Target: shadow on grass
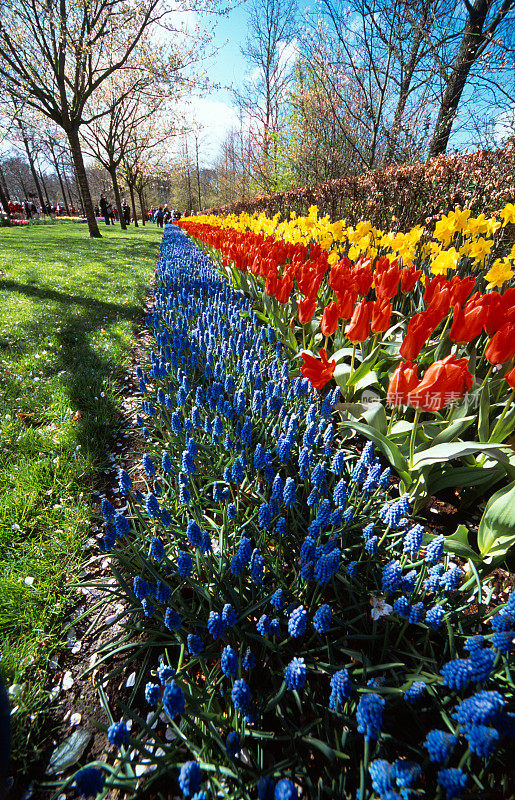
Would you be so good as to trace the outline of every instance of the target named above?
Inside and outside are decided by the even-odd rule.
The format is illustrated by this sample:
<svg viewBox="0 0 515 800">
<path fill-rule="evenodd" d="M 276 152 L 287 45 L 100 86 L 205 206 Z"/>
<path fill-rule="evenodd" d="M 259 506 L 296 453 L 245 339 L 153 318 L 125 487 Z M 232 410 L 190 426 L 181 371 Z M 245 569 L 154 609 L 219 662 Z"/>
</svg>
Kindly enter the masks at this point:
<svg viewBox="0 0 515 800">
<path fill-rule="evenodd" d="M 56 353 L 50 374 L 63 373 L 62 380 L 68 394 L 69 404 L 73 411 L 79 411 L 81 415 L 77 422 L 77 442 L 96 462 L 104 451 L 120 413 L 114 396 L 101 396 L 107 380 L 123 378 L 121 366 L 114 363 L 112 356 L 103 358 L 91 345 L 90 340 L 95 331 L 108 327 L 121 320 L 129 321 L 134 329 L 142 314 L 142 308 L 136 304 L 129 306 L 21 283 L 13 280 L 1 279 L 0 291 L 17 292 L 29 297 L 59 304 L 63 309 L 55 335 L 61 346 Z M 27 325 L 25 342 L 38 341 L 39 322 Z M 111 338 L 116 338 L 116 331 L 110 331 Z M 137 288 L 141 291 L 143 286 Z"/>
</svg>

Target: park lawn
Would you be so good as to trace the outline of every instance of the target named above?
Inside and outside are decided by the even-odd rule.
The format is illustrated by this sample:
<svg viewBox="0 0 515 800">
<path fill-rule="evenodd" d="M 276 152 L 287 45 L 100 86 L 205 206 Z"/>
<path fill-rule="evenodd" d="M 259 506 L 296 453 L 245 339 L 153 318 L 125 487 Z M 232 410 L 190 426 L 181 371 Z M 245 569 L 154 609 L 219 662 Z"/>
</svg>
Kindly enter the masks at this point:
<svg viewBox="0 0 515 800">
<path fill-rule="evenodd" d="M 63 637 L 62 627 L 70 601 L 70 578 L 81 564 L 91 511 L 90 489 L 95 485 L 95 476 L 107 466 L 107 452 L 119 424 L 123 381 L 136 323 L 141 320 L 143 300 L 148 293 L 160 242 L 159 232 L 151 225 L 122 232 L 119 227 L 102 228 L 102 240 L 90 240 L 86 224 L 61 223 L 0 229 L 0 616 L 1 669 L 7 683 L 25 686 L 15 700 L 19 710 L 13 716 L 14 753 L 22 760 L 34 757 L 48 696 L 43 690 L 47 678 L 46 663 Z"/>
</svg>

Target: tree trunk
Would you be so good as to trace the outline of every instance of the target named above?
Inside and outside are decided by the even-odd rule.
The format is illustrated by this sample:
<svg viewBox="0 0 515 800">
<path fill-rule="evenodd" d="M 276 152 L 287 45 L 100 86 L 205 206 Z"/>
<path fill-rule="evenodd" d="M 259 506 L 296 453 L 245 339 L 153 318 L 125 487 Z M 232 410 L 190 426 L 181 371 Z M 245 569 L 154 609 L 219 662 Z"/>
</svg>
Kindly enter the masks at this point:
<svg viewBox="0 0 515 800">
<path fill-rule="evenodd" d="M 100 233 L 95 215 L 89 187 L 85 170 L 81 147 L 78 132 L 78 128 L 72 127 L 67 132 L 69 143 L 77 178 L 78 187 L 81 194 L 83 213 L 85 214 L 91 238 L 102 238 Z"/>
<path fill-rule="evenodd" d="M 389 165 L 393 158 L 398 138 L 400 131 L 406 103 L 408 99 L 410 87 L 415 68 L 418 61 L 418 52 L 422 39 L 422 33 L 420 27 L 413 33 L 411 50 L 405 68 L 404 75 L 400 83 L 399 94 L 397 105 L 391 130 L 388 139 L 388 145 L 385 157 L 385 164 Z M 423 13 L 423 17 L 420 21 L 420 26 L 426 25 L 426 15 Z"/>
<path fill-rule="evenodd" d="M 132 184 L 129 184 L 129 189 L 131 201 L 131 204 L 135 227 L 138 227 L 138 223 L 136 207 L 135 203 L 134 188 Z"/>
<path fill-rule="evenodd" d="M 467 81 L 470 70 L 478 55 L 478 51 L 484 40 L 483 28 L 491 2 L 490 0 L 475 0 L 473 7 L 469 10 L 469 18 L 464 30 L 459 50 L 443 97 L 429 149 L 429 158 L 445 153 L 460 100 Z"/>
<path fill-rule="evenodd" d="M 41 170 L 38 164 L 39 173 L 39 177 L 44 193 L 46 200 L 47 203 L 51 206 L 51 205 L 47 189 Z"/>
<path fill-rule="evenodd" d="M 198 198 L 198 209 L 199 213 L 202 210 L 201 191 L 200 175 L 199 166 L 199 153 L 198 138 L 196 135 L 195 139 L 196 157 L 197 184 Z"/>
<path fill-rule="evenodd" d="M 138 191 L 138 196 L 141 212 L 142 220 L 142 224 L 144 227 L 145 223 L 145 220 L 146 212 L 144 200 L 143 191 Z"/>
<path fill-rule="evenodd" d="M 30 169 L 34 183 L 38 196 L 43 214 L 45 214 L 45 203 L 35 168 L 34 162 L 27 138 L 23 128 L 22 123 L 18 121 L 18 126 L 19 126 L 22 138 L 27 155 Z"/>
<path fill-rule="evenodd" d="M 63 181 L 55 154 L 52 147 L 52 154 L 54 165 L 58 178 L 60 185 L 61 190 L 63 197 L 63 202 L 65 207 L 66 215 L 69 216 L 70 214 L 67 198 Z"/>
<path fill-rule="evenodd" d="M 117 210 L 122 231 L 127 229 L 124 217 L 121 202 L 120 192 L 117 178 L 116 169 L 113 165 L 108 170 L 111 177 Z"/>
<path fill-rule="evenodd" d="M 2 206 L 4 213 L 8 216 L 10 216 L 8 204 L 8 200 L 4 192 L 4 190 L 2 185 L 2 181 L 0 179 L 0 202 Z"/>
<path fill-rule="evenodd" d="M 4 195 L 7 200 L 8 203 L 10 199 L 7 183 L 5 179 L 5 176 L 3 172 L 3 170 L 0 166 L 0 186 L 2 187 Z"/>
<path fill-rule="evenodd" d="M 66 171 L 66 166 L 63 162 L 62 167 L 64 179 L 64 180 L 68 193 L 69 202 L 70 206 L 73 206 L 73 197 L 72 192 Z"/>
</svg>

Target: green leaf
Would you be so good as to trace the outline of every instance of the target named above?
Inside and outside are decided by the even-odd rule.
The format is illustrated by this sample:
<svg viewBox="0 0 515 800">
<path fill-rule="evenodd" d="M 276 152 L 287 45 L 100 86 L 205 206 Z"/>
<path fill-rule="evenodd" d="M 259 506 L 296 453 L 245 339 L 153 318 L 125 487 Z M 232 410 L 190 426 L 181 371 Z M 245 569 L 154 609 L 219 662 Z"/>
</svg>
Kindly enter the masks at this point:
<svg viewBox="0 0 515 800">
<path fill-rule="evenodd" d="M 459 525 L 454 534 L 445 537 L 444 548 L 445 551 L 459 556 L 463 558 L 477 561 L 480 560 L 478 553 L 470 546 L 468 539 L 469 532 L 465 525 Z M 425 544 L 436 537 L 425 534 L 423 538 L 424 545 Z"/>
<path fill-rule="evenodd" d="M 471 454 L 481 452 L 488 453 L 489 456 L 503 462 L 508 462 L 507 454 L 497 445 L 488 443 L 482 444 L 471 441 L 464 442 L 444 443 L 431 447 L 421 452 L 416 453 L 413 464 L 413 469 L 419 469 L 424 466 L 443 462 Z"/>
<path fill-rule="evenodd" d="M 432 494 L 435 494 L 443 489 L 450 487 L 480 486 L 487 487 L 493 485 L 501 479 L 506 473 L 504 468 L 499 466 L 489 469 L 477 465 L 474 467 L 453 467 L 442 474 L 441 472 L 437 477 L 430 482 L 430 489 Z"/>
<path fill-rule="evenodd" d="M 350 365 L 346 363 L 342 363 L 337 365 L 333 374 L 333 376 L 338 385 L 343 389 L 347 387 L 348 379 L 350 375 L 351 371 Z"/>
<path fill-rule="evenodd" d="M 348 386 L 354 386 L 370 372 L 376 361 L 380 350 L 381 345 L 377 345 L 374 349 L 364 360 L 348 380 Z"/>
<path fill-rule="evenodd" d="M 385 409 L 382 403 L 379 402 L 370 404 L 367 411 L 365 411 L 362 415 L 368 425 L 369 425 L 383 435 L 386 435 L 387 427 L 387 418 Z"/>
<path fill-rule="evenodd" d="M 479 442 L 487 442 L 490 434 L 489 425 L 490 404 L 489 397 L 489 389 L 488 384 L 485 384 L 479 395 L 479 406 L 478 429 Z"/>
<path fill-rule="evenodd" d="M 391 464 L 401 473 L 401 477 L 411 483 L 408 468 L 408 462 L 398 447 L 386 437 L 369 425 L 356 422 L 352 420 L 344 420 L 341 424 L 342 427 L 350 427 L 373 441 L 382 451 Z"/>
<path fill-rule="evenodd" d="M 363 390 L 370 386 L 374 385 L 378 385 L 378 379 L 377 374 L 373 369 L 369 373 L 359 380 L 355 386 L 355 391 L 358 392 Z"/>
<path fill-rule="evenodd" d="M 353 348 L 345 347 L 340 349 L 333 354 L 331 358 L 335 360 L 336 360 L 337 364 L 343 357 L 347 356 L 352 357 Z"/>
<path fill-rule="evenodd" d="M 324 742 L 314 737 L 307 736 L 302 738 L 305 743 L 314 747 L 317 749 L 326 757 L 331 761 L 334 761 L 336 756 L 336 752 Z M 338 754 L 343 758 L 350 758 L 344 754 L 343 754 Z"/>
<path fill-rule="evenodd" d="M 506 415 L 501 424 L 495 433 L 495 442 L 502 442 L 512 433 L 515 428 L 515 407 L 514 405 Z"/>
<path fill-rule="evenodd" d="M 475 421 L 476 417 L 474 414 L 473 416 L 465 417 L 461 419 L 458 419 L 451 423 L 446 425 L 444 429 L 433 439 L 433 446 L 434 446 L 444 443 L 450 442 L 456 439 Z"/>
<path fill-rule="evenodd" d="M 478 545 L 480 553 L 484 560 L 488 562 L 504 559 L 511 546 L 515 544 L 515 481 L 494 494 L 488 502 L 481 520 L 478 531 Z"/>
</svg>

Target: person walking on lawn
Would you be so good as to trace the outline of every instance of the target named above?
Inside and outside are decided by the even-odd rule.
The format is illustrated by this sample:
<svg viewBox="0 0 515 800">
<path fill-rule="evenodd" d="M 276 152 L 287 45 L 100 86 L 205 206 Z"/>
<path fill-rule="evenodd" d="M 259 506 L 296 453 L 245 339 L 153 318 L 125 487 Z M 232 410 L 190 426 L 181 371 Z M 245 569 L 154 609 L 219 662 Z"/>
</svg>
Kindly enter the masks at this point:
<svg viewBox="0 0 515 800">
<path fill-rule="evenodd" d="M 104 194 L 101 194 L 100 201 L 99 203 L 101 216 L 104 217 L 105 222 L 106 226 L 110 224 L 110 211 L 109 204 Z"/>
<path fill-rule="evenodd" d="M 129 205 L 126 203 L 125 199 L 123 199 L 122 204 L 122 211 L 125 223 L 129 226 L 131 219 L 131 213 Z"/>
</svg>

